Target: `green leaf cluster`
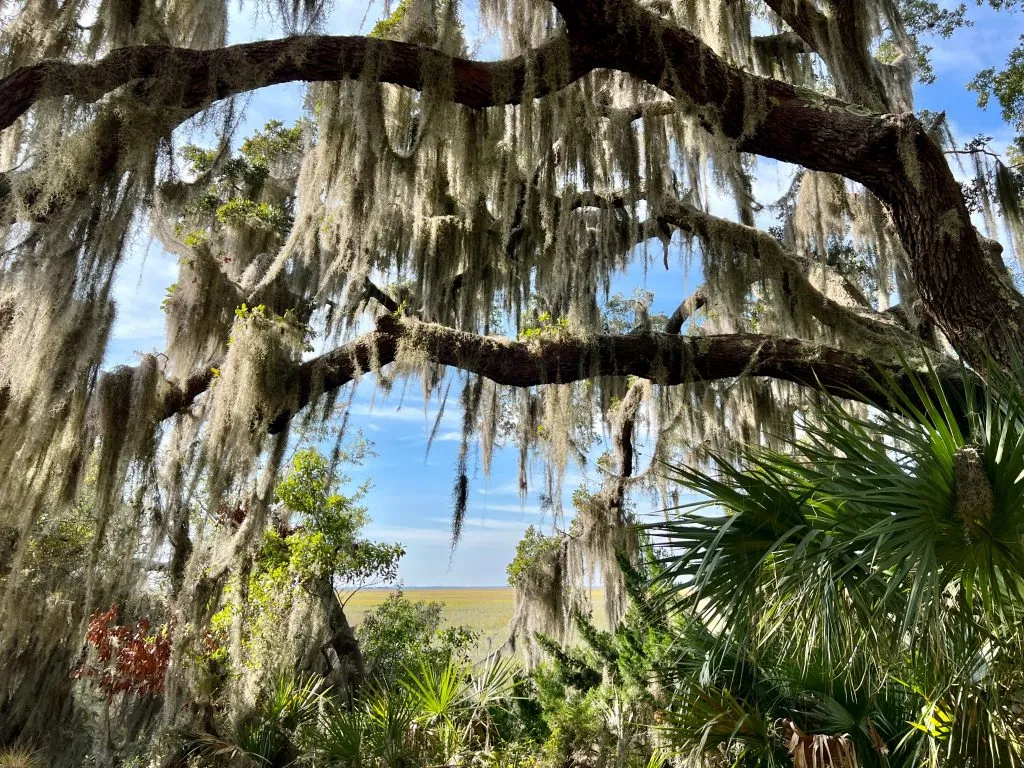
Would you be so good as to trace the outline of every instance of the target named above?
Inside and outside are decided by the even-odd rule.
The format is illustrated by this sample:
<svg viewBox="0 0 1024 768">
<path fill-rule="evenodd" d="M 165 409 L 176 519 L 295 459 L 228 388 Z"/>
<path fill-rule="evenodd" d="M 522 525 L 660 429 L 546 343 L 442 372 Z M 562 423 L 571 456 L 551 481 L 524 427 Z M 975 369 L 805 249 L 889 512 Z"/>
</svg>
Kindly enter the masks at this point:
<svg viewBox="0 0 1024 768">
<path fill-rule="evenodd" d="M 250 199 L 242 197 L 234 197 L 216 207 L 216 217 L 219 222 L 231 226 L 240 227 L 244 226 L 273 232 L 283 235 L 292 227 L 292 217 L 279 207 L 263 202 L 256 202 Z"/>
<path fill-rule="evenodd" d="M 551 313 L 545 311 L 536 314 L 524 322 L 524 325 L 519 334 L 521 338 L 526 340 L 548 338 L 556 338 L 568 333 L 570 328 L 569 318 L 552 319 Z"/>
<path fill-rule="evenodd" d="M 288 572 L 302 582 L 332 577 L 345 585 L 393 581 L 397 574 L 398 562 L 405 552 L 400 545 L 373 542 L 362 537 L 362 531 L 369 521 L 367 509 L 360 504 L 368 489 L 368 484 L 360 485 L 350 497 L 337 492 L 337 488 L 350 482 L 350 478 L 338 474 L 317 450 L 310 448 L 296 452 L 290 472 L 275 488 L 276 498 L 299 525 L 278 531 L 267 531 L 259 562 L 268 569 L 287 567 Z M 369 445 L 356 445 L 348 456 L 357 462 L 369 451 Z"/>
<path fill-rule="evenodd" d="M 506 568 L 509 586 L 514 587 L 522 585 L 527 578 L 537 570 L 537 565 L 558 549 L 562 541 L 560 536 L 545 536 L 538 527 L 530 525 L 517 545 L 515 554 L 512 560 Z"/>
<path fill-rule="evenodd" d="M 467 661 L 481 634 L 466 626 L 444 626 L 443 612 L 444 604 L 436 601 L 412 601 L 399 590 L 390 595 L 362 618 L 357 633 L 368 677 L 380 686 L 395 683 L 407 668 L 425 663 L 445 663 L 451 658 Z"/>
</svg>

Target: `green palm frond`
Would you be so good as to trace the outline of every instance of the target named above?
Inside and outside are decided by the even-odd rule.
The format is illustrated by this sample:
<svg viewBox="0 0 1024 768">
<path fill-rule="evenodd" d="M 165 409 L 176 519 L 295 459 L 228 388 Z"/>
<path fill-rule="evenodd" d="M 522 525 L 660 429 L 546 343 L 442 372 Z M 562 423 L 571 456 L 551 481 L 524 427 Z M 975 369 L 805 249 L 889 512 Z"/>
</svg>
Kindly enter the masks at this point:
<svg viewBox="0 0 1024 768">
<path fill-rule="evenodd" d="M 400 687 L 384 689 L 372 695 L 364 706 L 367 730 L 377 753 L 385 754 L 402 750 L 414 728 L 419 711 L 409 695 Z"/>
<path fill-rule="evenodd" d="M 770 750 L 779 737 L 745 732 L 740 724 L 786 721 L 811 745 L 846 733 L 861 765 L 916 765 L 925 757 L 936 766 L 1019 765 L 1024 718 L 1024 686 L 1015 670 L 1024 660 L 1019 640 L 1024 619 L 1024 389 L 1017 385 L 1024 373 L 992 370 L 981 385 L 965 372 L 963 388 L 946 390 L 934 371 L 908 374 L 901 387 L 888 379 L 892 410 L 864 415 L 827 396 L 804 418 L 797 433 L 782 449 L 750 451 L 740 463 L 713 455 L 712 469 L 666 466 L 666 474 L 702 498 L 668 511 L 667 519 L 647 526 L 662 572 L 649 583 L 662 609 L 688 617 L 675 668 L 661 679 L 690 702 L 675 709 L 677 730 L 703 745 L 722 738 L 729 749 Z M 929 730 L 921 712 L 941 705 L 950 718 L 944 739 Z"/>
<path fill-rule="evenodd" d="M 840 649 L 876 633 L 876 623 L 898 618 L 898 631 L 923 640 L 958 596 L 981 611 L 985 621 L 994 624 L 1020 617 L 1024 594 L 1024 394 L 993 374 L 996 382 L 978 393 L 970 388 L 956 400 L 935 382 L 927 387 L 921 376 L 912 376 L 915 398 L 893 391 L 897 410 L 865 418 L 849 415 L 841 402 L 828 397 L 803 423 L 800 437 L 785 452 L 758 451 L 740 466 L 716 456 L 714 474 L 688 467 L 668 467 L 668 475 L 707 499 L 678 509 L 670 520 L 649 527 L 655 543 L 663 552 L 664 579 L 688 587 L 671 593 L 680 606 L 689 605 L 733 628 L 747 625 L 740 618 L 758 614 L 754 629 L 770 637 L 798 622 L 814 644 L 839 640 Z"/>
<path fill-rule="evenodd" d="M 405 686 L 412 700 L 419 709 L 424 719 L 432 722 L 445 721 L 453 724 L 464 709 L 470 705 L 472 693 L 470 671 L 467 665 L 450 658 L 445 664 L 435 664 L 423 659 L 417 667 L 408 669 L 405 680 Z"/>
<path fill-rule="evenodd" d="M 317 762 L 341 768 L 359 768 L 373 764 L 369 748 L 372 741 L 365 713 L 360 710 L 346 710 L 334 705 L 325 710 L 320 720 L 312 751 Z"/>
<path fill-rule="evenodd" d="M 480 667 L 478 672 L 471 677 L 471 694 L 474 705 L 477 709 L 484 709 L 506 702 L 514 695 L 521 666 L 514 657 L 508 656 L 495 655 L 488 658 Z"/>
<path fill-rule="evenodd" d="M 256 768 L 286 768 L 295 764 L 302 755 L 306 731 L 313 728 L 324 705 L 324 680 L 316 676 L 300 679 L 283 676 L 275 682 L 273 688 L 261 698 L 255 707 L 241 718 L 228 735 L 222 736 L 207 733 L 193 734 L 185 739 L 184 752 L 199 765 L 218 765 L 223 764 L 249 766 Z"/>
</svg>

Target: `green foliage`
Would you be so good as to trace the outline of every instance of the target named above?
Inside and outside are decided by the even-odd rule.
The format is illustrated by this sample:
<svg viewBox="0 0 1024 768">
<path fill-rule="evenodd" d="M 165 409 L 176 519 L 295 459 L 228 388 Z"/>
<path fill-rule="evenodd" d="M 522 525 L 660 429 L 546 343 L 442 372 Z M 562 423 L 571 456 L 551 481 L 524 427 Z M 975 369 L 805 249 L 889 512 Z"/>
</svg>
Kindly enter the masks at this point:
<svg viewBox="0 0 1024 768">
<path fill-rule="evenodd" d="M 294 311 L 290 309 L 286 310 L 283 315 L 275 314 L 268 314 L 266 305 L 262 304 L 250 308 L 245 302 L 234 310 L 235 319 L 250 321 L 271 326 L 287 337 L 291 338 L 294 344 L 306 352 L 314 351 L 310 342 L 315 334 L 311 326 L 298 320 Z M 234 344 L 233 336 L 228 338 L 228 346 Z"/>
<path fill-rule="evenodd" d="M 262 695 L 256 706 L 241 717 L 225 737 L 206 733 L 193 735 L 186 739 L 184 751 L 192 763 L 204 766 L 225 765 L 242 765 L 266 768 L 286 768 L 294 765 L 304 751 L 305 743 L 324 703 L 322 679 L 316 678 L 299 680 L 283 677 L 278 679 L 270 691 Z"/>
<path fill-rule="evenodd" d="M 389 583 L 396 578 L 399 561 L 405 552 L 399 544 L 376 543 L 361 536 L 369 519 L 366 508 L 359 503 L 369 488 L 365 483 L 348 496 L 339 492 L 339 488 L 352 484 L 348 476 L 331 467 L 330 462 L 314 449 L 301 449 L 294 455 L 291 467 L 274 491 L 278 509 L 278 524 L 265 530 L 244 586 L 234 582 L 228 586 L 228 600 L 211 621 L 211 631 L 224 645 L 236 620 L 241 620 L 244 657 L 231 662 L 255 670 L 269 664 L 280 641 L 280 628 L 297 599 L 315 600 L 340 588 L 354 591 L 368 584 Z M 359 463 L 370 453 L 372 446 L 360 439 L 339 452 L 342 463 Z M 246 599 L 241 607 L 232 598 L 239 589 Z"/>
<path fill-rule="evenodd" d="M 398 561 L 405 554 L 400 545 L 375 543 L 360 537 L 369 519 L 366 508 L 359 504 L 368 490 L 368 483 L 358 487 L 350 497 L 337 493 L 337 487 L 351 483 L 350 477 L 332 469 L 327 459 L 313 448 L 298 450 L 293 459 L 291 469 L 275 489 L 276 498 L 299 525 L 293 528 L 266 532 L 258 561 L 261 567 L 269 569 L 286 567 L 289 573 L 303 582 L 327 578 L 336 579 L 342 584 L 359 585 L 392 582 L 397 574 Z M 346 462 L 359 463 L 367 456 L 372 447 L 360 440 L 345 451 L 343 458 Z"/>
<path fill-rule="evenodd" d="M 403 687 L 418 713 L 416 720 L 430 736 L 431 751 L 446 763 L 451 763 L 467 752 L 489 747 L 493 739 L 500 735 L 493 733 L 492 710 L 507 708 L 516 688 L 516 664 L 510 659 L 496 656 L 475 671 L 466 662 L 450 657 L 442 665 L 422 660 L 418 667 L 407 669 Z"/>
<path fill-rule="evenodd" d="M 656 330 L 663 329 L 668 319 L 664 314 L 648 315 L 648 310 L 654 302 L 654 293 L 648 290 L 637 288 L 629 298 L 621 294 L 614 294 L 608 298 L 602 315 L 604 333 L 625 334 L 637 330 L 651 329 Z"/>
<path fill-rule="evenodd" d="M 165 295 L 161 302 L 161 310 L 165 312 L 167 311 L 179 287 L 179 283 L 173 283 L 165 289 Z"/>
<path fill-rule="evenodd" d="M 568 318 L 553 319 L 548 311 L 535 314 L 524 321 L 520 334 L 520 338 L 528 340 L 533 339 L 557 338 L 569 332 L 570 324 Z"/>
<path fill-rule="evenodd" d="M 216 217 L 221 223 L 236 227 L 247 226 L 254 229 L 261 229 L 274 232 L 280 235 L 285 235 L 292 226 L 292 217 L 281 209 L 268 203 L 256 202 L 247 198 L 235 197 L 220 205 L 216 209 Z"/>
<path fill-rule="evenodd" d="M 517 545 L 514 557 L 507 567 L 508 584 L 513 587 L 519 586 L 535 572 L 537 564 L 555 552 L 561 544 L 561 536 L 546 536 L 537 527 L 530 525 Z"/>
<path fill-rule="evenodd" d="M 365 615 L 359 625 L 357 633 L 368 677 L 380 685 L 389 685 L 401 678 L 406 669 L 419 666 L 444 664 L 451 659 L 466 661 L 480 634 L 466 626 L 442 627 L 443 603 L 408 600 L 400 589 Z"/>
<path fill-rule="evenodd" d="M 205 174 L 211 171 L 218 156 L 218 152 L 215 150 L 202 148 L 195 145 L 186 145 L 179 150 L 179 153 L 189 166 L 192 173 L 199 175 Z"/>
<path fill-rule="evenodd" d="M 543 746 L 543 765 L 597 765 L 608 740 L 604 730 L 600 709 L 601 691 L 596 688 L 584 693 L 560 690 L 549 682 L 539 682 L 545 680 L 544 671 L 539 671 L 538 676 L 542 703 L 545 707 L 545 720 L 550 733 Z"/>
<path fill-rule="evenodd" d="M 470 757 L 486 761 L 513 747 L 495 727 L 498 722 L 509 725 L 500 715 L 512 713 L 519 679 L 518 666 L 510 660 L 497 658 L 479 668 L 464 661 L 452 658 L 441 661 L 423 660 L 403 671 L 402 678 L 389 685 L 365 689 L 355 700 L 334 698 L 318 679 L 295 681 L 284 677 L 224 736 L 201 734 L 187 737 L 182 753 L 196 766 L 246 765 L 273 768 L 298 765 L 324 767 L 395 768 L 399 766 L 455 765 Z"/>
<path fill-rule="evenodd" d="M 1021 43 L 1010 52 L 1004 69 L 988 68 L 980 72 L 967 87 L 978 94 L 978 105 L 987 109 L 993 96 L 1001 106 L 1003 119 L 1015 126 L 1018 131 L 1024 130 L 1024 36 Z"/>
<path fill-rule="evenodd" d="M 600 670 L 591 665 L 590 661 L 579 649 L 564 648 L 551 638 L 539 633 L 536 638 L 539 646 L 551 657 L 553 678 L 564 687 L 573 688 L 584 693 L 600 685 L 602 678 Z"/>
<path fill-rule="evenodd" d="M 179 154 L 194 180 L 170 182 L 163 186 L 164 197 L 178 204 L 180 215 L 173 226 L 177 234 L 190 249 L 219 243 L 218 228 L 226 226 L 246 230 L 254 236 L 284 238 L 293 225 L 293 193 L 281 189 L 281 181 L 274 174 L 291 175 L 295 170 L 287 170 L 301 154 L 303 139 L 308 129 L 307 122 L 301 120 L 289 128 L 279 121 L 271 120 L 260 130 L 244 140 L 237 155 L 226 149 L 208 149 L 192 145 L 181 148 Z M 228 264 L 233 257 L 228 253 L 223 257 Z"/>
<path fill-rule="evenodd" d="M 659 669 L 672 669 L 676 657 L 669 652 L 679 646 L 681 621 L 672 621 L 655 599 L 662 586 L 650 582 L 659 571 L 654 552 L 645 546 L 642 561 L 635 566 L 620 558 L 630 604 L 623 621 L 609 633 L 597 629 L 588 615 L 575 616 L 580 643 L 568 647 L 543 636 L 537 640 L 551 660 L 535 671 L 536 694 L 546 732 L 538 752 L 543 766 L 584 765 L 662 765 L 654 745 L 662 739 L 651 727 L 656 719 L 663 720 L 672 706 L 672 698 L 665 690 L 653 685 Z"/>
<path fill-rule="evenodd" d="M 209 237 L 208 233 L 202 230 L 193 230 L 185 235 L 183 241 L 186 246 L 190 248 L 197 248 L 204 244 L 208 241 Z"/>
<path fill-rule="evenodd" d="M 269 120 L 262 129 L 244 140 L 240 149 L 242 155 L 254 166 L 268 166 L 280 158 L 296 153 L 301 149 L 303 136 L 308 127 L 308 121 L 300 120 L 290 128 L 286 128 L 280 120 Z"/>
<path fill-rule="evenodd" d="M 409 7 L 413 0 L 400 0 L 399 4 L 391 14 L 379 20 L 370 32 L 370 37 L 387 39 L 393 35 L 408 11 Z"/>
<path fill-rule="evenodd" d="M 739 464 L 716 458 L 717 475 L 690 468 L 670 468 L 672 477 L 708 499 L 679 507 L 668 521 L 650 526 L 656 540 L 665 547 L 658 561 L 664 570 L 650 584 L 663 592 L 657 605 L 690 617 L 674 648 L 676 663 L 659 671 L 662 686 L 673 689 L 679 705 L 670 712 L 674 739 L 683 749 L 703 754 L 713 747 L 766 765 L 787 759 L 783 744 L 810 744 L 814 737 L 839 747 L 846 733 L 863 765 L 1016 766 L 1024 756 L 1024 745 L 1016 730 L 1024 688 L 1018 670 L 1024 661 L 1020 631 L 1024 592 L 1024 405 L 1015 377 L 995 369 L 986 373 L 986 387 L 946 392 L 937 376 L 911 376 L 909 391 L 888 382 L 896 412 L 865 418 L 853 416 L 837 401 L 827 400 L 810 414 L 786 452 L 756 451 Z"/>
</svg>

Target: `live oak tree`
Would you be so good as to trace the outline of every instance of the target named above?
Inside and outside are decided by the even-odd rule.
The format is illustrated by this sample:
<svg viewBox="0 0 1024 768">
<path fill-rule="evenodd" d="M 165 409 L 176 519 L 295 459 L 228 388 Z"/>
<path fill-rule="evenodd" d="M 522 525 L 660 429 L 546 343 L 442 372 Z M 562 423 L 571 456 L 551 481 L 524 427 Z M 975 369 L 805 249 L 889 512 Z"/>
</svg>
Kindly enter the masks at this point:
<svg viewBox="0 0 1024 768">
<path fill-rule="evenodd" d="M 543 458 L 547 496 L 557 501 L 566 465 L 590 449 L 596 427 L 607 426 L 610 447 L 603 488 L 587 497 L 557 573 L 570 580 L 613 559 L 627 522 L 629 488 L 653 479 L 639 468 L 633 444 L 638 423 L 657 436 L 650 457 L 698 460 L 709 450 L 791 434 L 795 413 L 820 391 L 887 409 L 881 372 L 904 382 L 903 366 L 933 365 L 948 379 L 1018 359 L 1024 306 L 998 239 L 1001 220 L 1014 254 L 1024 249 L 1018 174 L 982 140 L 956 145 L 942 114 L 913 114 L 913 78 L 928 77 L 927 35 L 950 35 L 967 21 L 967 9 L 911 0 L 480 0 L 480 13 L 500 35 L 507 58 L 486 63 L 471 56 L 454 0 L 402 0 L 368 36 L 323 36 L 324 3 L 282 3 L 271 8 L 287 37 L 227 46 L 227 5 L 222 0 L 98 1 L 0 5 L 0 474 L 0 530 L 3 536 L 0 666 L 33 665 L 62 680 L 71 625 L 114 601 L 152 601 L 156 582 L 176 634 L 164 707 L 169 720 L 188 717 L 184 702 L 197 695 L 187 663 L 233 572 L 249 562 L 270 522 L 276 476 L 296 424 L 307 428 L 342 411 L 357 380 L 372 372 L 380 385 L 418 376 L 428 398 L 460 381 L 463 435 L 455 479 L 453 533 L 460 533 L 475 457 L 488 473 L 495 443 L 518 446 L 524 492 L 531 455 Z M 134 235 L 146 226 L 179 261 L 179 278 L 166 297 L 167 349 L 130 367 L 100 371 L 115 314 L 112 283 Z M 691 261 L 705 283 L 657 325 L 640 299 L 632 328 L 610 322 L 604 307 L 614 276 L 632 266 L 680 275 Z M 89 488 L 89 529 L 73 581 L 41 589 L 31 566 L 35 543 Z M 232 134 L 246 94 L 265 86 L 305 81 L 308 117 L 294 128 L 275 121 L 240 145 Z M 0 709 L 13 734 L 43 729 L 58 705 L 44 697 L 34 704 L 0 689 Z M 982 72 L 974 87 L 999 99 L 1011 121 L 1020 119 L 1020 54 L 1003 71 Z M 792 186 L 779 202 L 758 199 L 757 169 L 775 161 L 792 165 Z M 184 129 L 211 127 L 219 146 L 185 146 Z M 712 214 L 712 199 L 733 198 L 734 216 Z M 958 183 L 954 158 L 967 158 L 974 181 Z M 990 7 L 1014 10 L 1016 0 L 986 0 Z M 310 354 L 314 335 L 327 351 Z"/>
</svg>

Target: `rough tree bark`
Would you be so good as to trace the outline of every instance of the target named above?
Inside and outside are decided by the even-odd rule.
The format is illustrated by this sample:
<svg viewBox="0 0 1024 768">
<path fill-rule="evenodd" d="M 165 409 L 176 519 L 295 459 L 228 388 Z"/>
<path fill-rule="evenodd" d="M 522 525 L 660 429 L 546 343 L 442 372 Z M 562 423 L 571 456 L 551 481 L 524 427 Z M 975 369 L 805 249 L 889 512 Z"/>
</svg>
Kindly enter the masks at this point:
<svg viewBox="0 0 1024 768">
<path fill-rule="evenodd" d="M 477 335 L 445 326 L 385 315 L 378 318 L 376 329 L 344 345 L 299 365 L 294 399 L 299 410 L 319 396 L 396 360 L 401 344 L 407 344 L 430 361 L 478 374 L 500 384 L 516 387 L 569 383 L 599 376 L 636 376 L 665 386 L 746 376 L 765 376 L 823 390 L 839 397 L 857 400 L 887 409 L 892 407 L 886 377 L 905 391 L 912 391 L 905 368 L 897 361 L 888 362 L 803 340 L 745 333 L 692 337 L 669 333 L 612 334 L 580 338 L 567 335 L 531 342 Z M 170 386 L 164 397 L 163 418 L 169 418 L 187 409 L 213 382 L 213 373 L 204 370 L 180 386 Z M 954 389 L 963 385 L 958 371 L 939 371 L 946 385 Z M 272 422 L 270 432 L 281 431 L 296 411 L 285 411 Z"/>
</svg>

